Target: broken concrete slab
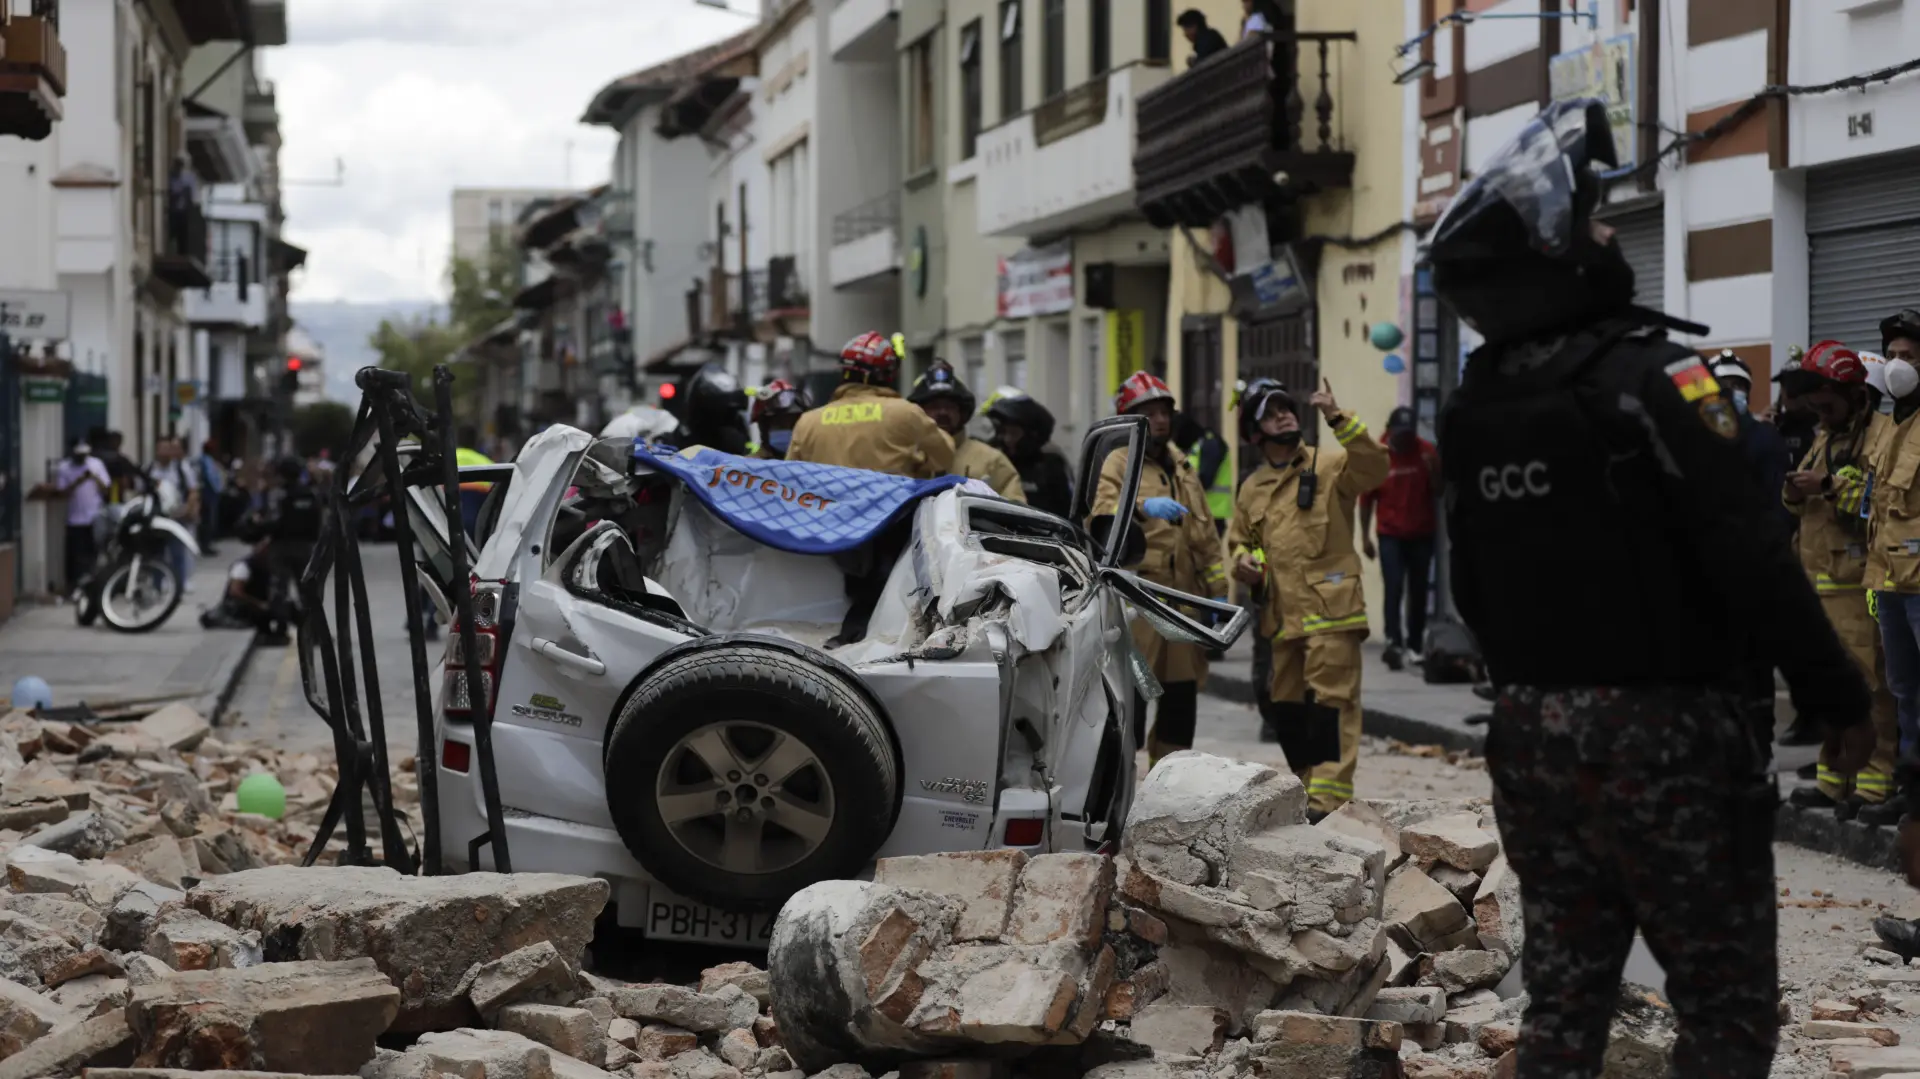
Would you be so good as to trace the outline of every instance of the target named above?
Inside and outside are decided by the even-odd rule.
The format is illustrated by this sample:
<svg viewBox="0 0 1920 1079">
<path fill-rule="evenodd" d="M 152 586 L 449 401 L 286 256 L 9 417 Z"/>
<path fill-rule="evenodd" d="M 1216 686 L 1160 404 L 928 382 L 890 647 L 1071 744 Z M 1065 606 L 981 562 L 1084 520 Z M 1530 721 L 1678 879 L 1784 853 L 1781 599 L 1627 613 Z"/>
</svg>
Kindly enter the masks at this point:
<svg viewBox="0 0 1920 1079">
<path fill-rule="evenodd" d="M 176 752 L 192 751 L 211 731 L 211 724 L 192 707 L 175 702 L 149 714 L 134 725 L 140 734 Z"/>
<path fill-rule="evenodd" d="M 73 939 L 53 927 L 43 924 L 15 911 L 0 911 L 0 977 L 31 986 L 41 985 L 48 976 L 74 957 L 81 950 Z"/>
<path fill-rule="evenodd" d="M 606 994 L 618 1015 L 639 1022 L 676 1027 L 699 1034 L 751 1026 L 758 1004 L 736 986 L 724 986 L 715 994 L 704 994 L 676 985 L 649 985 L 616 988 Z M 743 1007 L 739 1002 L 743 997 L 749 1004 Z"/>
<path fill-rule="evenodd" d="M 343 1073 L 355 1072 L 373 1057 L 374 1038 L 387 1029 L 398 1012 L 401 994 L 369 958 L 339 962 L 295 961 L 232 969 L 186 971 L 135 989 L 125 1014 L 139 1041 L 138 1066 L 155 1067 Z"/>
<path fill-rule="evenodd" d="M 395 1030 L 414 1031 L 460 1021 L 472 1013 L 463 988 L 469 970 L 538 941 L 550 942 L 563 960 L 576 967 L 610 890 L 604 880 L 542 873 L 501 874 L 483 873 L 407 878 L 387 868 L 278 866 L 207 879 L 193 889 L 186 902 L 197 911 L 234 928 L 260 932 L 266 960 L 374 958 L 403 994 Z"/>
<path fill-rule="evenodd" d="M 152 923 L 142 949 L 144 953 L 159 959 L 173 970 L 204 970 L 252 966 L 263 961 L 262 946 L 258 932 L 238 931 L 183 907 L 168 906 Z"/>
<path fill-rule="evenodd" d="M 761 1050 L 750 1029 L 737 1028 L 729 1031 L 718 1040 L 715 1050 L 720 1059 L 733 1068 L 743 1072 L 757 1065 Z"/>
<path fill-rule="evenodd" d="M 1132 1037 L 1136 1042 L 1151 1047 L 1157 1056 L 1184 1056 L 1203 1057 L 1218 1051 L 1224 1043 L 1226 1031 L 1226 1016 L 1215 1007 L 1157 1004 L 1148 1006 L 1134 1017 L 1131 1026 Z"/>
<path fill-rule="evenodd" d="M 179 1069 L 115 1068 L 89 1068 L 86 1073 L 87 1079 L 293 1079 L 293 1073 L 280 1073 L 249 1071 L 191 1071 Z M 358 1077 L 332 1076 L 306 1076 L 301 1079 L 358 1079 Z"/>
<path fill-rule="evenodd" d="M 71 813 L 62 820 L 42 826 L 24 839 L 21 843 L 68 854 L 81 859 L 99 859 L 120 845 L 124 835 L 121 830 L 100 813 L 89 810 Z"/>
<path fill-rule="evenodd" d="M 467 996 L 478 1014 L 489 1019 L 504 1006 L 521 1002 L 565 1005 L 572 1002 L 578 995 L 574 969 L 550 942 L 542 940 L 490 961 L 475 965 L 463 980 L 467 986 Z"/>
<path fill-rule="evenodd" d="M 1418 984 L 1439 987 L 1451 995 L 1477 989 L 1491 988 L 1499 983 L 1510 968 L 1511 962 L 1503 952 L 1488 950 L 1456 950 L 1428 955 L 1420 961 L 1421 971 Z"/>
<path fill-rule="evenodd" d="M 1479 813 L 1458 812 L 1432 818 L 1402 828 L 1399 837 L 1402 849 L 1411 857 L 1449 865 L 1457 869 L 1476 872 L 1486 869 L 1500 853 L 1498 840 L 1481 829 Z"/>
<path fill-rule="evenodd" d="M 959 988 L 958 1032 L 971 1041 L 983 1044 L 1043 1044 L 1063 1030 L 1072 1014 L 1078 993 L 1077 980 L 1069 973 L 1020 960 L 1011 960 L 994 965 L 968 978 Z"/>
<path fill-rule="evenodd" d="M 1473 902 L 1473 917 L 1482 946 L 1503 951 L 1511 958 L 1518 958 L 1524 946 L 1524 929 L 1518 876 L 1510 867 L 1505 855 L 1501 854 L 1487 867 Z"/>
<path fill-rule="evenodd" d="M 403 1056 L 402 1060 L 388 1066 L 387 1073 L 395 1079 L 413 1079 L 423 1073 L 415 1069 L 425 1066 L 425 1074 L 442 1073 L 462 1074 L 477 1068 L 484 1079 L 554 1079 L 562 1072 L 555 1064 L 557 1053 L 521 1035 L 508 1032 L 462 1028 L 450 1031 L 425 1033 Z"/>
<path fill-rule="evenodd" d="M 14 912 L 59 932 L 76 945 L 86 947 L 98 942 L 104 925 L 104 918 L 98 911 L 65 895 L 28 893 L 16 895 L 0 893 L 0 909 Z"/>
<path fill-rule="evenodd" d="M 1028 863 L 1027 853 L 1017 850 L 989 850 L 888 858 L 875 862 L 874 883 L 951 896 L 963 905 L 952 938 L 956 941 L 999 941 L 1006 929 L 1019 876 Z"/>
<path fill-rule="evenodd" d="M 124 867 L 101 861 L 82 861 L 67 854 L 34 846 L 19 846 L 7 855 L 7 881 L 12 891 L 19 893 L 66 894 L 80 891 L 93 884 L 103 884 L 116 889 L 140 882 L 142 878 Z"/>
<path fill-rule="evenodd" d="M 1430 878 L 1448 890 L 1465 909 L 1470 909 L 1482 881 L 1481 874 L 1456 869 L 1444 863 L 1435 863 L 1424 871 Z"/>
<path fill-rule="evenodd" d="M 605 1055 L 606 1037 L 600 1024 L 592 1013 L 583 1009 L 543 1004 L 517 1003 L 501 1007 L 495 1020 L 496 1028 L 522 1035 L 562 1054 L 598 1065 Z"/>
<path fill-rule="evenodd" d="M 197 859 L 190 865 L 182 851 L 180 840 L 168 833 L 111 851 L 106 857 L 107 863 L 125 867 L 146 880 L 167 888 L 180 889 L 185 877 L 197 875 Z"/>
<path fill-rule="evenodd" d="M 1254 1071 L 1270 1079 L 1353 1079 L 1398 1073 L 1402 1031 L 1398 1024 L 1297 1012 L 1267 1012 L 1255 1020 Z"/>
<path fill-rule="evenodd" d="M 657 1023 L 649 1023 L 639 1029 L 634 1041 L 628 1044 L 637 1052 L 642 1061 L 662 1062 L 699 1047 L 699 1037 L 692 1032 L 673 1025 Z M 634 1022 L 623 1017 L 615 1022 Z"/>
<path fill-rule="evenodd" d="M 1833 1020 L 1810 1020 L 1801 1025 L 1799 1034 L 1811 1040 L 1833 1040 L 1847 1038 L 1860 1038 L 1882 1046 L 1898 1046 L 1901 1040 L 1898 1032 L 1888 1027 L 1868 1023 Z"/>
<path fill-rule="evenodd" d="M 1469 925 L 1468 913 L 1452 893 L 1414 865 L 1407 864 L 1387 879 L 1381 919 L 1386 925 L 1404 930 L 1415 944 L 1425 948 Z"/>
<path fill-rule="evenodd" d="M 1149 772 L 1131 806 L 1125 833 L 1126 853 L 1152 875 L 1180 885 L 1197 885 L 1224 878 L 1226 854 L 1237 840 L 1273 826 L 1305 823 L 1305 789 L 1297 778 L 1272 768 L 1189 750 L 1168 755 Z"/>
<path fill-rule="evenodd" d="M 79 1018 L 91 1018 L 111 1011 L 123 1009 L 130 996 L 131 989 L 127 978 L 102 975 L 91 975 L 67 982 L 52 992 L 53 999 Z"/>
<path fill-rule="evenodd" d="M 162 910 L 185 899 L 184 892 L 142 880 L 121 893 L 106 911 L 101 942 L 119 951 L 135 951 L 142 950 Z"/>
<path fill-rule="evenodd" d="M 1403 988 L 1383 988 L 1376 994 L 1372 1004 L 1365 1015 L 1367 1019 L 1396 1022 L 1406 1025 L 1432 1024 L 1442 1022 L 1447 1010 L 1447 994 L 1439 987 L 1407 987 Z"/>
<path fill-rule="evenodd" d="M 72 1010 L 52 997 L 9 981 L 0 981 L 0 1060 L 14 1055 L 52 1030 L 70 1023 L 76 1018 Z"/>
<path fill-rule="evenodd" d="M 752 996 L 764 1006 L 769 997 L 769 979 L 766 971 L 748 962 L 735 961 L 703 970 L 698 986 L 698 992 L 705 994 L 715 993 L 724 985 L 733 985 Z"/>
<path fill-rule="evenodd" d="M 1114 882 L 1113 860 L 1093 853 L 1059 853 L 1039 855 L 1030 859 L 1020 873 L 1005 937 L 1010 943 L 1036 945 L 1062 941 L 1090 949 L 1096 946 L 1104 929 Z"/>
<path fill-rule="evenodd" d="M 1385 870 L 1390 873 L 1404 861 L 1405 855 L 1400 845 L 1398 826 L 1389 820 L 1369 800 L 1355 799 L 1346 803 L 1318 822 L 1317 827 L 1363 839 L 1379 845 L 1385 853 Z"/>
<path fill-rule="evenodd" d="M 53 1031 L 0 1062 L 0 1079 L 65 1079 L 92 1065 L 124 1064 L 129 1062 L 133 1036 L 124 1013 L 113 1012 Z"/>
</svg>

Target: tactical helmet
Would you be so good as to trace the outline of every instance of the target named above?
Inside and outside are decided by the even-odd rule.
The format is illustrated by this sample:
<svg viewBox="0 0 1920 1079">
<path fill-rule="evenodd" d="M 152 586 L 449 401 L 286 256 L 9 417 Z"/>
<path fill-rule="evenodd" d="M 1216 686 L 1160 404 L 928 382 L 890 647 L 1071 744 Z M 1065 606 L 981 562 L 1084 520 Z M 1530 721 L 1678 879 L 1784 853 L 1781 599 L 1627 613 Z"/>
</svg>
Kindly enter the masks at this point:
<svg viewBox="0 0 1920 1079">
<path fill-rule="evenodd" d="M 925 374 L 916 380 L 908 395 L 908 401 L 917 404 L 923 404 L 937 397 L 948 397 L 959 401 L 963 416 L 971 417 L 976 411 L 976 400 L 973 393 L 958 379 L 951 365 L 944 360 L 936 360 Z"/>
<path fill-rule="evenodd" d="M 1250 383 L 1240 395 L 1238 425 L 1240 437 L 1243 442 L 1258 445 L 1266 438 L 1259 428 L 1259 420 L 1276 400 L 1289 410 L 1296 410 L 1297 404 L 1281 382 L 1271 378 L 1259 378 Z"/>
</svg>

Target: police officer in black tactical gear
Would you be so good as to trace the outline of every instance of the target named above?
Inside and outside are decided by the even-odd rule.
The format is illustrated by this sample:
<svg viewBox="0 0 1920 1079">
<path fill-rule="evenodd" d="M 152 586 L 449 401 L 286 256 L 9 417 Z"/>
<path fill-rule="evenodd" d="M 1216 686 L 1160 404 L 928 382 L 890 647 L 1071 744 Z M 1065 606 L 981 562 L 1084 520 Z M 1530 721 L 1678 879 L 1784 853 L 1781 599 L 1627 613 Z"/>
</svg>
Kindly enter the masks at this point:
<svg viewBox="0 0 1920 1079">
<path fill-rule="evenodd" d="M 1796 707 L 1825 720 L 1837 752 L 1862 765 L 1873 745 L 1867 685 L 1826 619 L 1743 455 L 1733 406 L 1695 352 L 1666 340 L 1663 327 L 1685 325 L 1631 305 L 1633 274 L 1610 231 L 1589 216 L 1600 198 L 1599 167 L 1617 163 L 1604 105 L 1588 100 L 1553 104 L 1485 165 L 1434 226 L 1427 255 L 1438 295 L 1483 338 L 1440 422 L 1456 606 L 1480 643 L 1499 694 L 1486 743 L 1499 828 L 1522 891 L 1525 979 L 1531 999 L 1518 1040 L 1517 1079 L 1599 1076 L 1620 973 L 1638 929 L 1661 964 L 1679 1023 L 1670 1075 L 1738 1079 L 1768 1076 L 1777 1038 L 1776 916 L 1770 835 L 1778 794 L 1727 687 L 1745 656 L 1756 655 L 1785 674 Z"/>
<path fill-rule="evenodd" d="M 674 444 L 682 448 L 699 445 L 731 454 L 746 455 L 751 450 L 747 423 L 748 396 L 735 378 L 718 364 L 710 363 L 701 368 L 687 383 L 681 420 Z"/>
<path fill-rule="evenodd" d="M 267 493 L 257 532 L 268 540 L 267 559 L 271 572 L 268 628 L 264 640 L 271 644 L 281 644 L 298 608 L 297 584 L 311 557 L 314 544 L 320 539 L 322 514 L 321 499 L 302 460 L 295 455 L 285 455 L 273 462 L 275 484 Z"/>
</svg>

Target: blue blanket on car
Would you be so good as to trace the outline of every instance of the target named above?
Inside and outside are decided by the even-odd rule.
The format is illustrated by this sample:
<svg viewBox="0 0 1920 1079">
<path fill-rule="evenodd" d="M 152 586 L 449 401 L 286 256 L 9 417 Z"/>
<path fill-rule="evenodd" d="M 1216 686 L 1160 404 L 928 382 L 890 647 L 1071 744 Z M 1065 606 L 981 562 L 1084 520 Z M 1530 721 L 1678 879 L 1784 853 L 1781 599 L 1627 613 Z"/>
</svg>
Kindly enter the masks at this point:
<svg viewBox="0 0 1920 1079">
<path fill-rule="evenodd" d="M 794 553 L 820 555 L 843 552 L 864 544 L 919 500 L 966 482 L 965 477 L 951 476 L 919 481 L 884 473 L 813 463 L 740 457 L 701 447 L 684 452 L 636 441 L 635 466 L 666 473 L 680 480 L 709 510 L 734 529 L 767 546 Z"/>
</svg>

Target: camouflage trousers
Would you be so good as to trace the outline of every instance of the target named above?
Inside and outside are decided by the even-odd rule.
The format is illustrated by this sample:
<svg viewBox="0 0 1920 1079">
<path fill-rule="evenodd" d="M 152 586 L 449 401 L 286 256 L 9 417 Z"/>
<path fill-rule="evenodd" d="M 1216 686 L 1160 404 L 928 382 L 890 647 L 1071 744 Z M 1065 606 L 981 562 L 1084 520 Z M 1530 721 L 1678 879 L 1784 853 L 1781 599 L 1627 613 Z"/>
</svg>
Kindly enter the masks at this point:
<svg viewBox="0 0 1920 1079">
<path fill-rule="evenodd" d="M 1505 855 L 1520 878 L 1525 937 L 1521 970 L 1531 999 L 1519 1036 L 1516 1079 L 1588 1079 L 1600 1075 L 1621 973 L 1638 929 L 1662 967 L 1679 1026 L 1670 1075 L 1690 1079 L 1765 1079 L 1778 1042 L 1776 916 L 1771 838 L 1777 792 L 1732 700 L 1720 693 L 1686 688 L 1544 690 L 1505 686 L 1491 720 L 1487 757 Z"/>
</svg>

